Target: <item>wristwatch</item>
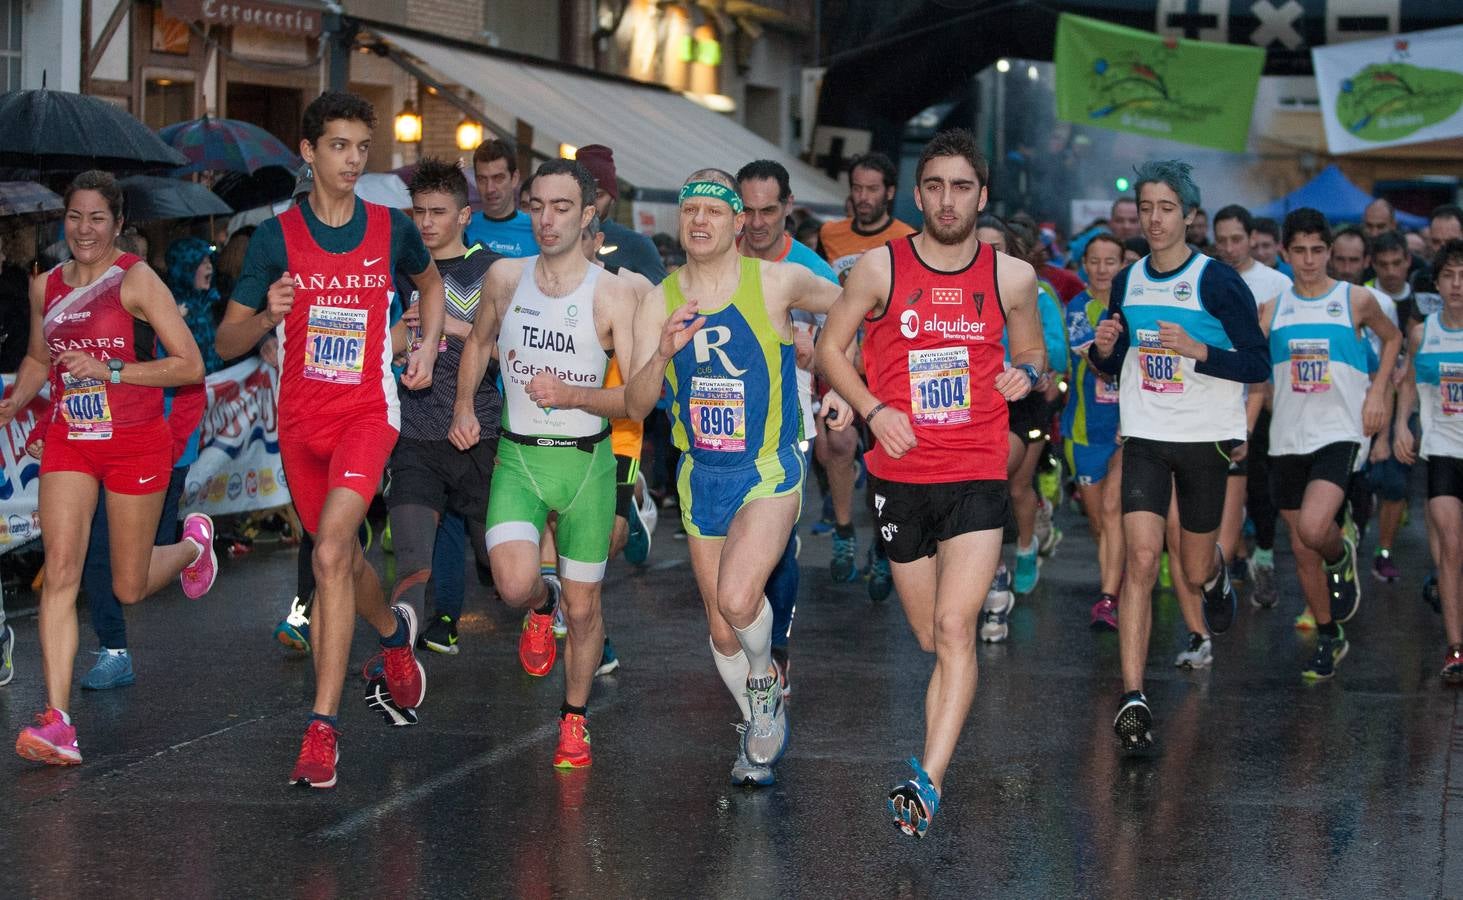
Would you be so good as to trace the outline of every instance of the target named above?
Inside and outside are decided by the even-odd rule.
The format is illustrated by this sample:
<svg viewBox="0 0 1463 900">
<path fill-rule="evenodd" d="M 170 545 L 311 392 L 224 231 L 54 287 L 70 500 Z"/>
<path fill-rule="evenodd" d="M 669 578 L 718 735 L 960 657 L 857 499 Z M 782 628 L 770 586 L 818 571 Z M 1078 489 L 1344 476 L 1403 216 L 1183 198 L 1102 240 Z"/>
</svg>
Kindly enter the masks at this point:
<svg viewBox="0 0 1463 900">
<path fill-rule="evenodd" d="M 110 373 L 109 381 L 113 384 L 121 384 L 121 374 L 125 362 L 118 358 L 112 358 L 107 361 L 107 367 Z"/>
<path fill-rule="evenodd" d="M 1024 371 L 1029 379 L 1031 387 L 1034 387 L 1040 379 L 1040 374 L 1034 366 L 1028 363 L 1024 363 L 1015 367 Z"/>
</svg>

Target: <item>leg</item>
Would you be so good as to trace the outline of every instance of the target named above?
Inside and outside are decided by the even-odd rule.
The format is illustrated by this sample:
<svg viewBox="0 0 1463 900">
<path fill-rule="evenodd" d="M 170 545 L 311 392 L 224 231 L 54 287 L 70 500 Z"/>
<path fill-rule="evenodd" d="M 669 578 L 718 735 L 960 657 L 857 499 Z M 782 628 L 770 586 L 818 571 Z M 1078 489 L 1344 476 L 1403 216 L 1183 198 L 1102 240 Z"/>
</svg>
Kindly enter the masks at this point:
<svg viewBox="0 0 1463 900">
<path fill-rule="evenodd" d="M 1150 511 L 1124 512 L 1122 525 L 1125 548 L 1125 570 L 1118 623 L 1122 677 L 1124 691 L 1141 691 L 1143 686 L 1143 677 L 1150 637 L 1152 614 L 1151 592 L 1157 580 L 1160 556 L 1164 541 L 1164 518 Z"/>
<path fill-rule="evenodd" d="M 85 473 L 59 470 L 41 475 L 39 510 L 43 523 L 44 573 L 38 619 L 48 706 L 63 712 L 69 708 L 70 685 L 78 640 L 78 625 L 75 605 L 86 543 L 99 492 L 98 481 Z"/>
<path fill-rule="evenodd" d="M 192 563 L 203 549 L 190 540 L 163 546 L 154 546 L 150 539 L 157 531 L 165 498 L 164 492 L 142 495 L 127 495 L 107 491 L 105 499 L 110 529 L 110 543 L 113 573 L 113 589 L 119 601 L 125 604 L 135 603 L 156 592 L 177 578 L 183 568 Z"/>
<path fill-rule="evenodd" d="M 1099 544 L 1099 561 L 1102 593 L 1118 596 L 1123 579 L 1124 545 L 1121 504 L 1122 475 L 1121 466 L 1122 451 L 1120 447 L 1109 461 L 1107 472 L 1101 483 L 1101 528 Z"/>
<path fill-rule="evenodd" d="M 1018 553 L 1024 552 L 1033 542 L 1038 500 L 1033 480 L 1045 446 L 1045 440 L 1027 444 L 1022 444 L 1019 453 L 1015 454 L 1016 464 L 1014 471 L 1010 472 L 1009 485 L 1012 506 L 1017 526 L 1017 539 Z M 1013 435 L 1013 448 L 1020 440 Z"/>
<path fill-rule="evenodd" d="M 335 716 L 338 710 L 350 649 L 355 613 L 359 613 L 381 636 L 389 636 L 395 632 L 398 620 L 385 604 L 375 572 L 366 564 L 357 533 L 368 509 L 361 494 L 344 488 L 334 488 L 327 495 L 314 538 L 313 567 L 316 584 L 316 599 L 312 621 L 312 637 L 316 676 L 316 695 L 313 711 L 321 716 Z"/>
<path fill-rule="evenodd" d="M 1242 533 L 1245 516 L 1245 499 L 1247 495 L 1247 475 L 1230 475 L 1226 480 L 1224 505 L 1219 532 L 1219 542 L 1226 561 L 1241 559 L 1246 556 Z"/>
<path fill-rule="evenodd" d="M 828 430 L 815 444 L 815 455 L 827 473 L 834 510 L 836 525 L 851 528 L 852 522 L 853 492 L 857 474 L 855 459 L 857 444 L 857 434 L 851 427 L 839 431 Z"/>
<path fill-rule="evenodd" d="M 1437 575 L 1447 642 L 1450 648 L 1463 644 L 1463 502 L 1458 497 L 1444 495 L 1429 498 L 1427 509 L 1429 530 L 1436 535 L 1436 547 L 1434 559 L 1438 571 Z"/>
<path fill-rule="evenodd" d="M 561 599 L 567 631 L 564 650 L 565 668 L 565 706 L 583 708 L 587 705 L 595 672 L 602 658 L 605 637 L 601 605 L 601 581 L 585 582 L 561 575 L 562 593 Z"/>
<path fill-rule="evenodd" d="M 1188 631 L 1209 637 L 1209 628 L 1204 617 L 1202 594 L 1203 586 L 1210 576 L 1201 576 L 1197 586 L 1190 572 L 1212 573 L 1214 569 L 1214 534 L 1210 533 L 1207 545 L 1202 543 L 1203 535 L 1189 537 L 1181 526 L 1176 495 L 1166 522 L 1166 542 L 1169 548 L 1170 566 L 1175 594 Z M 1186 556 L 1182 549 L 1187 546 L 1193 558 Z"/>
<path fill-rule="evenodd" d="M 391 507 L 388 516 L 393 536 L 397 578 L 393 591 L 393 601 L 408 604 L 424 621 L 426 587 L 434 572 L 434 558 L 439 531 L 444 521 L 434 509 L 425 505 L 401 503 Z M 438 606 L 441 598 L 438 590 Z"/>
<path fill-rule="evenodd" d="M 454 620 L 460 618 L 465 601 L 466 581 L 466 528 L 462 517 L 453 513 L 448 513 L 442 516 L 436 530 L 436 539 L 433 551 L 433 612 L 435 616 L 447 615 Z"/>
<path fill-rule="evenodd" d="M 127 650 L 126 624 L 121 607 L 112 589 L 112 569 L 110 555 L 110 539 L 104 502 L 99 504 L 93 519 L 81 577 L 81 586 L 86 595 L 93 628 L 103 649 L 116 650 Z"/>
<path fill-rule="evenodd" d="M 797 540 L 795 534 L 790 533 L 782 554 L 768 579 L 764 592 L 771 606 L 773 614 L 772 645 L 785 651 L 790 635 L 799 587 L 800 572 L 797 556 Z"/>
<path fill-rule="evenodd" d="M 1325 567 L 1341 560 L 1344 550 L 1341 531 L 1336 522 L 1336 516 L 1345 501 L 1345 495 L 1341 487 L 1328 481 L 1316 480 L 1307 483 L 1300 510 L 1286 513 L 1287 526 L 1292 530 L 1292 546 L 1296 554 L 1297 572 L 1307 604 L 1320 628 L 1331 623 L 1330 594 Z"/>
</svg>

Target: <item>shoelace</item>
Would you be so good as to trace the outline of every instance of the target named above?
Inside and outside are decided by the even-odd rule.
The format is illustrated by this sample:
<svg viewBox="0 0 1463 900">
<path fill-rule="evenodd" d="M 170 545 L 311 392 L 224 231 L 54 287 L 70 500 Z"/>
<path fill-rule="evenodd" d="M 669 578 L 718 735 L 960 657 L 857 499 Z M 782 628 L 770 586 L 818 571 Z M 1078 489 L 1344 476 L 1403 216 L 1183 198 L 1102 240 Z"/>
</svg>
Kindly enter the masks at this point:
<svg viewBox="0 0 1463 900">
<path fill-rule="evenodd" d="M 410 679 L 415 663 L 409 644 L 401 647 L 383 648 L 381 655 L 383 659 L 384 667 L 388 682 L 397 682 Z"/>
<path fill-rule="evenodd" d="M 301 754 L 309 762 L 329 766 L 335 763 L 336 736 L 333 730 L 322 724 L 312 724 L 308 730 Z"/>
<path fill-rule="evenodd" d="M 529 617 L 527 629 L 531 647 L 536 651 L 543 652 L 546 642 L 545 637 L 552 639 L 552 631 L 553 615 L 543 616 L 532 612 Z"/>
</svg>

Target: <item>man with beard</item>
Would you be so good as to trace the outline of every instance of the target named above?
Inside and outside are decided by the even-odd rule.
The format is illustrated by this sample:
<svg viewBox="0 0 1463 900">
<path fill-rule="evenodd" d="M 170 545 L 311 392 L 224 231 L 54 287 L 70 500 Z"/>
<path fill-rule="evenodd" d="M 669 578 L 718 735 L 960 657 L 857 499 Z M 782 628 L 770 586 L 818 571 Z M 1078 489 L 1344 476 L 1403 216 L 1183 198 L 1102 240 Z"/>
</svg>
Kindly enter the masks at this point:
<svg viewBox="0 0 1463 900">
<path fill-rule="evenodd" d="M 851 271 L 818 345 L 818 367 L 836 391 L 828 402 L 858 410 L 878 441 L 867 457 L 876 516 L 906 615 L 922 649 L 937 654 L 927 693 L 923 761 L 911 758 L 914 777 L 890 791 L 887 806 L 897 828 L 923 838 L 939 806 L 944 777 L 974 696 L 977 681 L 976 644 L 980 612 L 997 567 L 1009 505 L 1007 482 L 1007 403 L 1025 397 L 1046 367 L 1033 266 L 996 251 L 975 236 L 977 217 L 987 200 L 988 167 L 969 131 L 955 130 L 938 134 L 923 151 L 916 173 L 916 202 L 924 217 L 924 231 L 866 254 Z M 844 353 L 861 325 L 867 387 Z M 842 409 L 827 420 L 840 428 L 852 418 Z M 1011 367 L 1004 366 L 1003 335 L 1009 338 Z"/>
</svg>

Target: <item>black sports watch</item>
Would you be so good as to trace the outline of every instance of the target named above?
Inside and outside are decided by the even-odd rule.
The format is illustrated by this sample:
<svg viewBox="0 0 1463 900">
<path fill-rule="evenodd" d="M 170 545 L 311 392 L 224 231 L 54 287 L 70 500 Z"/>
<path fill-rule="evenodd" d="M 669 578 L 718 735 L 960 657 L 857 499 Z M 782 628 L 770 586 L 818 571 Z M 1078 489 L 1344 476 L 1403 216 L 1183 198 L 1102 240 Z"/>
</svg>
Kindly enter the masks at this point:
<svg viewBox="0 0 1463 900">
<path fill-rule="evenodd" d="M 1024 371 L 1029 379 L 1031 387 L 1035 387 L 1040 378 L 1040 374 L 1034 366 L 1028 363 L 1024 363 L 1015 367 Z"/>
<path fill-rule="evenodd" d="M 112 384 L 121 384 L 121 375 L 124 365 L 124 361 L 118 358 L 112 358 L 107 361 L 107 367 L 111 373 L 109 379 Z"/>
</svg>

